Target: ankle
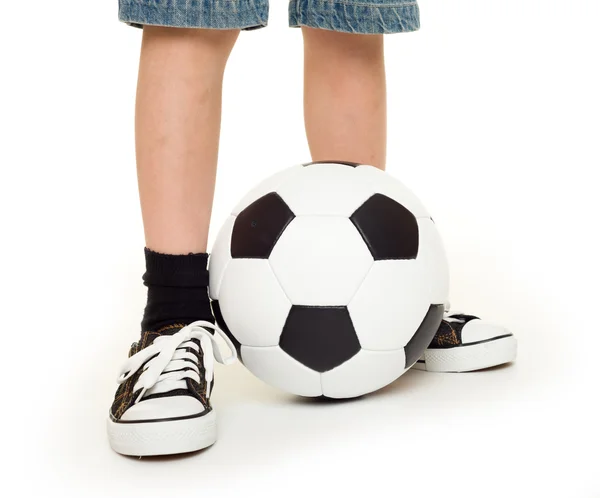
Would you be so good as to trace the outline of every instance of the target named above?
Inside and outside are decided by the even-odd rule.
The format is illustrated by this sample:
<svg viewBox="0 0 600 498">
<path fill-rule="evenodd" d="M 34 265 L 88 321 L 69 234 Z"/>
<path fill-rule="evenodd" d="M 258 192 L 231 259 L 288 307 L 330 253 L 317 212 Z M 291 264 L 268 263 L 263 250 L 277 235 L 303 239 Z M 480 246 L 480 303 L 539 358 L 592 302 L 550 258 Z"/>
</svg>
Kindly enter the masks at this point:
<svg viewBox="0 0 600 498">
<path fill-rule="evenodd" d="M 148 297 L 142 322 L 142 331 L 156 330 L 175 324 L 186 325 L 194 321 L 201 320 L 213 322 L 213 318 L 208 295 L 208 274 L 207 265 L 208 257 L 206 253 L 179 255 L 173 255 L 157 253 L 146 248 L 145 252 L 146 264 L 146 271 L 143 277 L 144 284 L 148 287 Z"/>
</svg>

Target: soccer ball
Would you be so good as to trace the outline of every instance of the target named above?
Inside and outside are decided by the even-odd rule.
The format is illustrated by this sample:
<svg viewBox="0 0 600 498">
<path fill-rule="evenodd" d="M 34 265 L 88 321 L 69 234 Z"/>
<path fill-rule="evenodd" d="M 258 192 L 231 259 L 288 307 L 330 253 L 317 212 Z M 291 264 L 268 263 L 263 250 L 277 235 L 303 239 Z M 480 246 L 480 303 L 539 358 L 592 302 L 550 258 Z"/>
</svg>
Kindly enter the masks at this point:
<svg viewBox="0 0 600 498">
<path fill-rule="evenodd" d="M 360 396 L 385 386 L 398 378 L 419 359 L 440 325 L 448 292 L 448 270 L 442 243 L 433 221 L 417 197 L 402 184 L 377 168 L 350 163 L 319 162 L 295 166 L 280 172 L 262 182 L 245 196 L 225 222 L 217 237 L 210 260 L 210 295 L 217 323 L 233 341 L 245 366 L 266 383 L 298 395 L 343 398 Z"/>
</svg>

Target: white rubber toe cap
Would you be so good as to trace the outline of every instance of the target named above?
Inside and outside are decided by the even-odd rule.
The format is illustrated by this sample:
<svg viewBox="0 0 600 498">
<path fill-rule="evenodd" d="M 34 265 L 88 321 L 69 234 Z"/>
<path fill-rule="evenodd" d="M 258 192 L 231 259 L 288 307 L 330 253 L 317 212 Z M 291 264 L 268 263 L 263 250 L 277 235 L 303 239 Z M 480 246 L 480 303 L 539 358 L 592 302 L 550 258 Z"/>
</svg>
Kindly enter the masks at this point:
<svg viewBox="0 0 600 498">
<path fill-rule="evenodd" d="M 144 400 L 134 405 L 125 412 L 121 418 L 122 421 L 129 421 L 150 420 L 172 418 L 191 416 L 203 413 L 205 409 L 201 402 L 192 396 L 179 396 L 155 398 Z"/>
<path fill-rule="evenodd" d="M 462 341 L 463 345 L 471 343 L 489 340 L 498 337 L 512 334 L 509 330 L 503 327 L 483 321 L 479 319 L 474 319 L 465 324 L 462 330 Z"/>
</svg>

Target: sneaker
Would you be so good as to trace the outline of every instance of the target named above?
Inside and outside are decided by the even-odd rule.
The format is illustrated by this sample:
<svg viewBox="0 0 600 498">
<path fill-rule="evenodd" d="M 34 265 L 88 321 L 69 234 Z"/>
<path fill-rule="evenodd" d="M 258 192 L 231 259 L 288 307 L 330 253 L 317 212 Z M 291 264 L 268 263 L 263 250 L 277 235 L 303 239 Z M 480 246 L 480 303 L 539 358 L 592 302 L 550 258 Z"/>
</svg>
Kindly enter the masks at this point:
<svg viewBox="0 0 600 498">
<path fill-rule="evenodd" d="M 209 402 L 214 383 L 214 359 L 223 364 L 233 363 L 236 357 L 235 349 L 229 338 L 214 325 L 203 320 L 186 325 L 173 325 L 154 332 L 144 332 L 141 341 L 132 345 L 129 356 L 118 379 L 119 384 L 107 423 L 108 435 L 111 447 L 118 453 L 134 456 L 166 455 L 195 451 L 213 445 L 217 435 L 215 414 Z M 223 358 L 211 329 L 223 338 L 232 352 L 230 357 Z"/>
<path fill-rule="evenodd" d="M 476 316 L 468 315 L 458 312 L 446 312 L 439 328 L 431 343 L 414 366 L 417 369 L 438 372 L 464 372 L 478 370 L 495 366 L 514 361 L 516 357 L 517 347 L 517 341 L 513 334 L 505 328 L 483 321 Z"/>
</svg>

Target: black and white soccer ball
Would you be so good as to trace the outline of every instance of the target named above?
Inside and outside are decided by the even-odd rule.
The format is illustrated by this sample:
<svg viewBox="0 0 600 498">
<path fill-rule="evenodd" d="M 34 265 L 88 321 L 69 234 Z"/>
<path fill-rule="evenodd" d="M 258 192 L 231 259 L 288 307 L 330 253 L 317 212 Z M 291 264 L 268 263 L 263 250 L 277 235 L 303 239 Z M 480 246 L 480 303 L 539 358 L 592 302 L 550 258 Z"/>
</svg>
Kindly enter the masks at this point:
<svg viewBox="0 0 600 498">
<path fill-rule="evenodd" d="M 260 379 L 274 386 L 298 395 L 349 398 L 372 392 L 394 381 L 416 362 L 430 342 L 440 324 L 448 292 L 448 270 L 442 242 L 431 217 L 416 196 L 401 183 L 382 171 L 371 166 L 329 162 L 295 166 L 266 179 L 244 197 L 220 229 L 210 260 L 210 293 L 217 322 L 233 341 L 245 366 Z"/>
</svg>

